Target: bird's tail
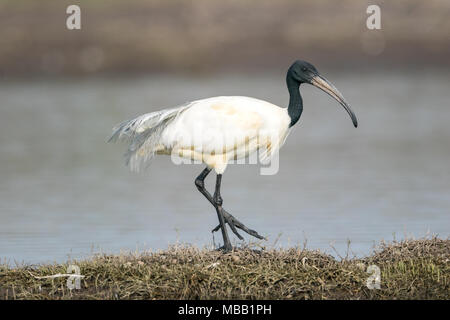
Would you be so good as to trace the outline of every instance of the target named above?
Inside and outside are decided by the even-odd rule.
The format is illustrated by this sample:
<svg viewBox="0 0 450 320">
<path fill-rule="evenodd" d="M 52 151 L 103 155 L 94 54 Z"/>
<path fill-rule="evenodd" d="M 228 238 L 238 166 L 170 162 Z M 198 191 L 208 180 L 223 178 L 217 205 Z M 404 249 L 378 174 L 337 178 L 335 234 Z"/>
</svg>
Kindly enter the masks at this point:
<svg viewBox="0 0 450 320">
<path fill-rule="evenodd" d="M 129 165 L 131 170 L 138 171 L 142 168 L 144 164 L 148 163 L 154 155 L 160 143 L 161 134 L 168 124 L 172 122 L 180 113 L 186 109 L 189 105 L 185 105 L 170 109 L 166 109 L 155 112 L 145 114 L 130 120 L 124 121 L 115 127 L 111 136 L 107 142 L 125 141 L 129 143 L 127 152 L 125 154 L 126 160 L 126 164 Z"/>
</svg>

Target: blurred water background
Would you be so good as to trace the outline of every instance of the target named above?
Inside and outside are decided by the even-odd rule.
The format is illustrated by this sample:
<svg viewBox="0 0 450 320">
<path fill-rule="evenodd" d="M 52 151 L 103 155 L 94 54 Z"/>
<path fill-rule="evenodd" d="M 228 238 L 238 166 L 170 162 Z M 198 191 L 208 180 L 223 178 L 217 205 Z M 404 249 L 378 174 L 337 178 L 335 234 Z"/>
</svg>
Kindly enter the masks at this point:
<svg viewBox="0 0 450 320">
<path fill-rule="evenodd" d="M 175 166 L 168 157 L 159 157 L 141 174 L 131 173 L 123 164 L 124 146 L 105 143 L 112 127 L 121 121 L 137 115 L 201 98 L 220 95 L 246 95 L 287 107 L 288 95 L 284 81 L 287 66 L 296 58 L 310 60 L 341 91 L 352 106 L 360 122 L 358 130 L 353 128 L 347 115 L 335 101 L 311 86 L 302 86 L 305 108 L 300 122 L 281 151 L 279 173 L 272 176 L 261 176 L 257 165 L 230 165 L 223 180 L 224 207 L 244 223 L 270 239 L 262 245 L 290 246 L 307 244 L 307 248 L 320 249 L 334 255 L 345 255 L 349 239 L 351 254 L 366 256 L 378 241 L 437 234 L 441 237 L 449 237 L 450 182 L 449 35 L 448 2 L 399 1 L 396 5 L 380 2 L 386 15 L 383 30 L 371 35 L 365 28 L 365 2 L 345 1 L 339 6 L 330 1 L 315 6 L 304 1 L 259 2 L 258 10 L 250 10 L 255 2 L 185 1 L 145 1 L 132 0 L 125 11 L 123 2 L 94 1 L 80 4 L 86 14 L 81 31 L 66 31 L 65 26 L 65 7 L 71 2 L 42 1 L 41 7 L 30 1 L 0 1 L 1 46 L 0 52 L 0 257 L 8 262 L 37 263 L 83 257 L 98 251 L 116 253 L 122 250 L 164 249 L 178 241 L 208 247 L 214 242 L 210 231 L 217 223 L 215 211 L 194 186 L 194 179 L 204 167 L 200 165 Z M 207 179 L 207 187 L 212 191 L 214 178 Z M 334 19 L 335 24 L 323 23 L 327 18 Z M 222 237 L 216 233 L 216 244 Z"/>
</svg>

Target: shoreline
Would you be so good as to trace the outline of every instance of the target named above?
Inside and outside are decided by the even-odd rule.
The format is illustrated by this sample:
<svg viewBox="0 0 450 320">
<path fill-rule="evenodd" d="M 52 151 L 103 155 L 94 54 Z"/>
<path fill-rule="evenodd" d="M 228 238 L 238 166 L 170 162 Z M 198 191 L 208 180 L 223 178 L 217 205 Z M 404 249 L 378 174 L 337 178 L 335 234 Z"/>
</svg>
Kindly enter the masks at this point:
<svg viewBox="0 0 450 320">
<path fill-rule="evenodd" d="M 191 299 L 390 299 L 450 299 L 450 239 L 433 238 L 383 243 L 371 255 L 364 258 L 353 258 L 343 257 L 340 261 L 317 250 L 309 250 L 297 247 L 286 249 L 262 249 L 240 248 L 226 254 L 190 246 L 173 246 L 163 251 L 136 254 L 98 255 L 92 258 L 68 263 L 27 266 L 13 268 L 0 264 L 0 300 L 13 299 Z M 69 273 L 77 272 L 81 275 L 69 281 Z M 376 277 L 379 270 L 380 279 L 378 290 Z M 67 286 L 70 282 L 75 286 L 72 290 Z"/>
</svg>

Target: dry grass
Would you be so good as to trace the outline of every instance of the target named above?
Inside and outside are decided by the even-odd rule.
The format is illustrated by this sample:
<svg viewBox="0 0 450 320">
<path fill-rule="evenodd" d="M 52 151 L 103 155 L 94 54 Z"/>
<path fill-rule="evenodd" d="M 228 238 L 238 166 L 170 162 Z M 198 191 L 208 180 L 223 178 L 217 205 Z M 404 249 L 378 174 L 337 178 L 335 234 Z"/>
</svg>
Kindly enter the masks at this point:
<svg viewBox="0 0 450 320">
<path fill-rule="evenodd" d="M 448 299 L 450 295 L 450 240 L 433 238 L 383 244 L 369 257 L 362 259 L 344 259 L 340 261 L 318 251 L 311 251 L 299 248 L 254 250 L 245 248 L 226 254 L 220 252 L 183 246 L 174 246 L 163 252 L 141 254 L 103 255 L 84 261 L 73 262 L 81 268 L 81 274 L 85 276 L 81 281 L 81 290 L 67 290 L 67 278 L 37 279 L 36 276 L 47 276 L 66 272 L 69 263 L 61 264 L 10 268 L 6 265 L 0 266 L 0 299 Z M 365 270 L 374 263 L 381 269 L 381 289 L 369 290 L 365 284 L 369 275 Z"/>
</svg>

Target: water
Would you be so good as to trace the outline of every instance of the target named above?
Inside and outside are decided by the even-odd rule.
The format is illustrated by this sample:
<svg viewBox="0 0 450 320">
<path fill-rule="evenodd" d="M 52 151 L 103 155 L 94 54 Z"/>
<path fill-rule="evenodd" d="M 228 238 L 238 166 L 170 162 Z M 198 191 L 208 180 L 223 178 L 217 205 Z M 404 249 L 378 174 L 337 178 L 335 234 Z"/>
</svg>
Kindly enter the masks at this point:
<svg viewBox="0 0 450 320">
<path fill-rule="evenodd" d="M 83 257 L 94 252 L 118 253 L 122 250 L 164 249 L 178 241 L 203 246 L 212 244 L 211 229 L 218 223 L 215 211 L 194 187 L 194 179 L 204 167 L 200 165 L 174 166 L 168 157 L 159 156 L 144 174 L 130 173 L 123 163 L 124 146 L 107 144 L 106 140 L 115 124 L 136 115 L 200 98 L 219 95 L 246 95 L 264 99 L 281 106 L 287 105 L 288 97 L 281 73 L 195 78 L 158 75 L 132 78 L 5 81 L 0 83 L 0 255 L 7 262 L 43 263 Z M 302 86 L 305 108 L 300 122 L 281 151 L 279 173 L 272 176 L 261 176 L 257 165 L 229 166 L 224 176 L 222 192 L 225 208 L 247 225 L 269 238 L 267 245 L 285 246 L 302 245 L 307 239 L 307 248 L 318 249 L 333 254 L 345 255 L 349 239 L 351 254 L 362 256 L 370 253 L 374 244 L 382 240 L 402 239 L 406 236 L 420 237 L 430 233 L 448 238 L 450 222 L 450 119 L 448 73 L 381 72 L 358 74 L 331 73 L 327 75 L 352 105 L 360 123 L 359 129 L 354 129 L 345 111 L 325 94 L 310 86 Z M 214 179 L 212 174 L 206 186 L 212 191 Z M 214 239 L 222 241 L 218 232 Z"/>
</svg>

